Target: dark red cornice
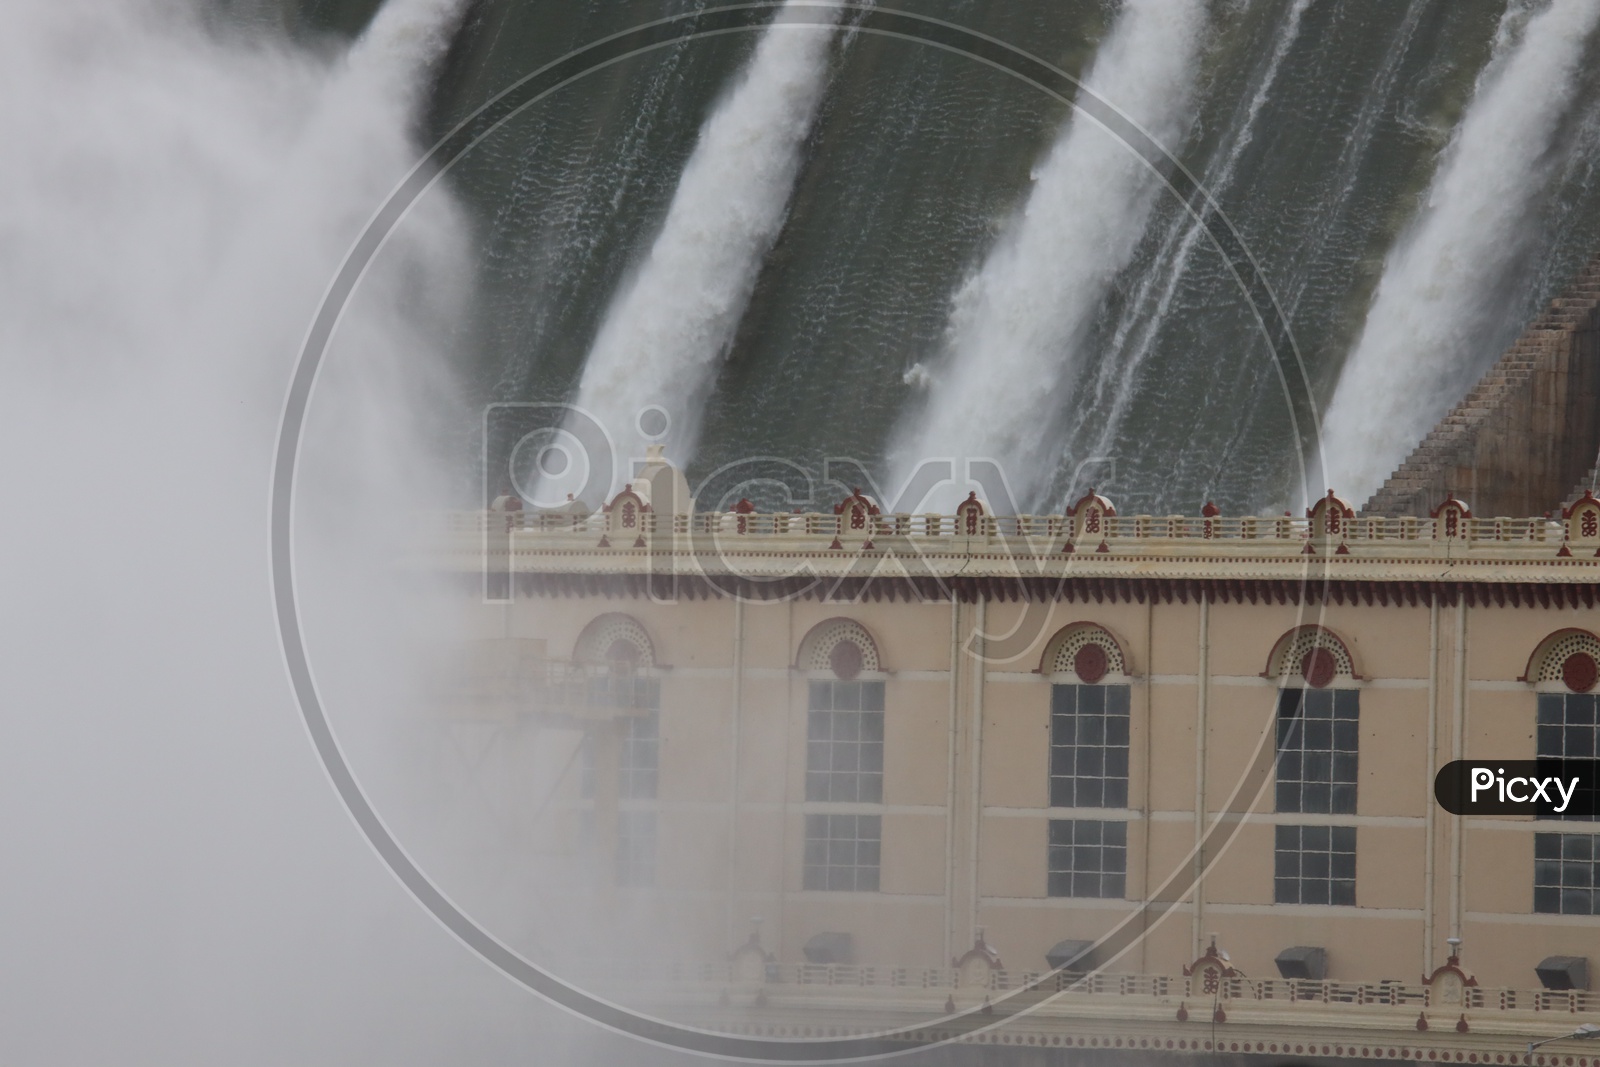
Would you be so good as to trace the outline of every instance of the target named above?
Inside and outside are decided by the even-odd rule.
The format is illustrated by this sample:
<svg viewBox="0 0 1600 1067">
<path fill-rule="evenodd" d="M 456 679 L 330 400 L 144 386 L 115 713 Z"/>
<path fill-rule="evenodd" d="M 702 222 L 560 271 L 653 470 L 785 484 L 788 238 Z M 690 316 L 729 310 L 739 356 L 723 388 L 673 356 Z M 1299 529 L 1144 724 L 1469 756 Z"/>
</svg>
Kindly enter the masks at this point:
<svg viewBox="0 0 1600 1067">
<path fill-rule="evenodd" d="M 806 599 L 811 600 L 917 602 L 982 599 L 1002 602 L 1041 601 L 1188 604 L 1204 595 L 1213 603 L 1286 604 L 1326 604 L 1410 607 L 1427 606 L 1435 597 L 1441 605 L 1549 608 L 1593 608 L 1600 604 L 1600 583 L 1500 583 L 1445 581 L 1288 580 L 1270 579 L 1202 579 L 1078 577 L 1052 578 L 957 577 L 948 579 L 875 577 L 834 579 L 790 578 L 768 581 L 720 577 L 715 583 L 701 576 L 670 578 L 638 574 L 543 573 L 517 575 L 517 592 L 522 596 L 711 599 L 735 595 L 754 600 Z"/>
</svg>

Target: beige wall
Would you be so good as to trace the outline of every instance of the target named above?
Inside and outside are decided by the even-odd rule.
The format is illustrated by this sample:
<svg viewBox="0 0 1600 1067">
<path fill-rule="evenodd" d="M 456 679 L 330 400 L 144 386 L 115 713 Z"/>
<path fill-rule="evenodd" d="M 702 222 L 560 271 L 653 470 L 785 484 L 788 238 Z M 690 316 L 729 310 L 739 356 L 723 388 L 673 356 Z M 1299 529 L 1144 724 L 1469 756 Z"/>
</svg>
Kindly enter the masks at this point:
<svg viewBox="0 0 1600 1067">
<path fill-rule="evenodd" d="M 784 602 L 743 606 L 742 677 L 734 678 L 736 608 L 729 600 L 661 605 L 637 599 L 520 600 L 507 621 L 486 606 L 481 631 L 545 640 L 552 658 L 566 658 L 581 627 L 604 611 L 628 612 L 648 630 L 663 664 L 659 892 L 700 894 L 683 912 L 703 955 L 717 956 L 745 937 L 751 915 L 767 916 L 764 937 L 785 959 L 798 959 L 803 940 L 820 930 L 850 930 L 861 962 L 933 966 L 970 945 L 976 925 L 1013 967 L 1041 968 L 1043 950 L 1061 937 L 1097 937 L 1137 910 L 1136 900 L 1188 866 L 1196 835 L 1197 726 L 1205 687 L 1206 810 L 1219 812 L 1273 741 L 1277 683 L 1260 677 L 1275 641 L 1298 623 L 1321 622 L 1343 638 L 1355 660 L 1361 704 L 1359 814 L 1319 819 L 1358 827 L 1357 907 L 1273 905 L 1273 826 L 1297 819 L 1273 814 L 1272 780 L 1206 873 L 1201 936 L 1214 931 L 1247 973 L 1272 974 L 1275 952 L 1294 943 L 1327 946 L 1333 978 L 1410 978 L 1445 955 L 1444 938 L 1457 930 L 1467 939 L 1467 966 L 1490 984 L 1531 985 L 1535 961 L 1558 950 L 1600 956 L 1600 918 L 1531 915 L 1533 827 L 1470 819 L 1461 824 L 1460 872 L 1452 867 L 1457 819 L 1435 811 L 1430 842 L 1429 720 L 1432 707 L 1439 765 L 1451 759 L 1456 700 L 1454 606 L 1438 611 L 1438 663 L 1431 663 L 1429 609 L 1349 605 L 1306 611 L 1279 605 L 1220 604 L 1209 607 L 1209 673 L 1199 679 L 1201 610 L 1198 604 L 1056 604 L 1046 633 L 976 683 L 977 662 L 963 652 L 952 665 L 950 604 Z M 1048 809 L 1049 679 L 1035 674 L 1048 635 L 1077 620 L 1104 625 L 1120 643 L 1131 673 L 1131 728 L 1127 902 L 1046 897 L 1047 821 L 1068 814 Z M 884 803 L 883 816 L 881 887 L 877 894 L 807 892 L 801 888 L 804 813 L 832 809 L 804 802 L 807 678 L 793 668 L 799 643 L 813 626 L 840 615 L 861 622 L 877 641 L 887 687 Z M 1535 693 L 1518 679 L 1535 644 L 1562 626 L 1597 627 L 1597 611 L 1476 608 L 1467 613 L 1466 755 L 1529 759 L 1534 752 Z M 1177 903 L 1113 969 L 1175 973 L 1197 953 L 1191 902 Z M 995 604 L 986 611 L 989 632 L 1005 633 L 1023 616 L 1022 604 Z M 727 811 L 737 772 L 739 815 L 731 846 Z M 1540 824 L 1540 829 L 1600 832 L 1600 826 Z M 961 638 L 969 637 L 974 612 L 963 608 Z M 1425 916 L 1431 912 L 1434 944 L 1424 945 Z M 1431 897 L 1425 868 L 1435 861 Z"/>
</svg>

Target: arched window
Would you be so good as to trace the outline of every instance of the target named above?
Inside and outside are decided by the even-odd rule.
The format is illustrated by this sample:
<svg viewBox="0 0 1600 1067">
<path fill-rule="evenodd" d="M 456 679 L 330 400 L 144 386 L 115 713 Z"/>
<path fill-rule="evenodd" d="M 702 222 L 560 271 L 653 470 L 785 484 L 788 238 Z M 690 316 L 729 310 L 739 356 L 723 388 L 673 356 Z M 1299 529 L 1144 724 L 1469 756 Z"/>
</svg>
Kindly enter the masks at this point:
<svg viewBox="0 0 1600 1067">
<path fill-rule="evenodd" d="M 586 626 L 575 643 L 573 658 L 574 662 L 591 665 L 618 665 L 626 663 L 638 668 L 650 668 L 655 666 L 655 654 L 652 642 L 643 626 L 631 616 L 619 613 L 608 613 L 597 617 Z"/>
<path fill-rule="evenodd" d="M 852 619 L 836 618 L 817 625 L 802 640 L 796 658 L 797 668 L 808 673 L 806 801 L 846 804 L 880 804 L 883 800 L 885 682 L 879 677 L 880 662 L 876 644 L 866 629 Z M 807 813 L 802 887 L 809 890 L 877 891 L 882 829 L 880 815 L 856 812 Z"/>
<path fill-rule="evenodd" d="M 1104 627 L 1089 621 L 1069 624 L 1055 634 L 1045 646 L 1039 670 L 1057 682 L 1094 685 L 1109 682 L 1125 682 L 1127 678 L 1126 658 L 1119 643 Z"/>
<path fill-rule="evenodd" d="M 864 627 L 853 619 L 835 618 L 824 621 L 812 628 L 801 641 L 796 658 L 797 670 L 815 673 L 830 673 L 845 681 L 851 681 L 864 672 L 877 674 L 881 669 L 879 655 L 875 641 Z"/>
<path fill-rule="evenodd" d="M 1587 630 L 1568 628 L 1551 633 L 1535 647 L 1521 680 L 1535 685 L 1539 690 L 1580 694 L 1592 693 L 1600 679 L 1600 639 Z"/>
<path fill-rule="evenodd" d="M 1276 753 L 1275 811 L 1282 813 L 1356 814 L 1359 765 L 1359 693 L 1353 660 L 1345 643 L 1324 627 L 1308 624 L 1285 633 L 1273 647 L 1264 675 L 1280 684 L 1276 718 Z M 1356 829 L 1352 826 L 1282 825 L 1275 828 L 1274 902 L 1343 905 L 1355 904 Z"/>
<path fill-rule="evenodd" d="M 1308 623 L 1288 631 L 1273 646 L 1263 676 L 1278 682 L 1282 685 L 1317 689 L 1351 686 L 1361 678 L 1355 671 L 1353 658 L 1346 644 L 1328 628 Z"/>
<path fill-rule="evenodd" d="M 1049 782 L 1051 807 L 1063 808 L 1119 809 L 1127 807 L 1130 730 L 1130 694 L 1125 656 L 1119 644 L 1106 628 L 1087 621 L 1064 627 L 1046 644 L 1039 670 L 1051 679 L 1051 702 Z M 1119 898 L 1126 894 L 1126 822 L 1115 819 L 1052 819 L 1048 829 L 1047 892 L 1049 896 Z"/>
<path fill-rule="evenodd" d="M 660 690 L 654 646 L 646 630 L 636 619 L 621 613 L 607 613 L 591 621 L 580 634 L 574 646 L 573 662 L 586 670 L 587 702 L 591 708 L 608 710 L 593 729 L 611 729 L 614 721 L 617 761 L 617 796 L 619 800 L 654 801 L 659 793 Z M 617 812 L 615 870 L 618 885 L 646 888 L 654 883 L 657 826 L 656 811 L 645 808 Z M 591 731 L 584 744 L 586 794 L 592 797 L 596 741 Z"/>
<path fill-rule="evenodd" d="M 1551 633 L 1534 648 L 1522 680 L 1533 683 L 1537 691 L 1536 742 L 1538 759 L 1590 762 L 1600 758 L 1600 693 L 1597 689 L 1596 663 L 1600 658 L 1600 641 L 1589 631 L 1572 628 Z M 1600 835 L 1541 833 L 1535 835 L 1534 912 L 1565 914 L 1594 914 L 1600 910 L 1600 887 L 1594 880 L 1600 869 Z M 1540 812 L 1539 820 L 1591 822 L 1595 820 L 1593 799 L 1580 792 L 1564 813 Z"/>
<path fill-rule="evenodd" d="M 1572 628 L 1552 632 L 1535 647 L 1521 680 L 1532 684 L 1537 691 L 1536 755 L 1541 759 L 1590 761 L 1600 757 L 1600 692 L 1597 688 L 1596 664 L 1600 659 L 1600 641 L 1589 631 Z M 1585 833 L 1536 833 L 1535 840 L 1533 903 L 1535 913 L 1591 915 L 1600 911 L 1600 835 Z M 1564 814 L 1540 813 L 1540 820 L 1594 821 L 1592 804 L 1582 804 L 1582 795 Z"/>
</svg>

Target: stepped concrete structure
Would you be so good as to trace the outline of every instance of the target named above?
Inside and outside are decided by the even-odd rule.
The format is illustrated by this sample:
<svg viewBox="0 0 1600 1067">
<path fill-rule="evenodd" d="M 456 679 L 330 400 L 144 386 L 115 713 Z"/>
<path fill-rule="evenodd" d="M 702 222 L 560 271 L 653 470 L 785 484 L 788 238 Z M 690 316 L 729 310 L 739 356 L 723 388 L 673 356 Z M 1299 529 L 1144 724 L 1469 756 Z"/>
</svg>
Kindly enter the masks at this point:
<svg viewBox="0 0 1600 1067">
<path fill-rule="evenodd" d="M 1600 447 L 1600 257 L 1596 257 L 1564 293 L 1556 298 L 1495 363 L 1471 392 L 1435 427 L 1365 506 L 1362 513 L 1381 516 L 1419 515 L 1451 493 L 1468 500 L 1479 515 L 1540 515 L 1571 501 L 1594 482 L 1588 472 Z"/>
</svg>

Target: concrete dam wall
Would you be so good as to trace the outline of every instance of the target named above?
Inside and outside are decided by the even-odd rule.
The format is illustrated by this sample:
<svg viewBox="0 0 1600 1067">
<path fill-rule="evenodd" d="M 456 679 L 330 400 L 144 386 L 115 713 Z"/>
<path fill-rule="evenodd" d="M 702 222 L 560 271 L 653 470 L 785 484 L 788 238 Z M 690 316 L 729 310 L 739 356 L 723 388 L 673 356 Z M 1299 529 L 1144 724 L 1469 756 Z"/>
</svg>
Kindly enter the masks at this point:
<svg viewBox="0 0 1600 1067">
<path fill-rule="evenodd" d="M 1451 492 L 1468 502 L 1478 516 L 1535 516 L 1557 508 L 1590 485 L 1600 441 L 1600 259 L 1597 255 L 1564 293 L 1554 299 L 1494 364 L 1470 393 L 1434 428 L 1366 504 L 1363 513 L 1383 516 L 1426 515 Z"/>
</svg>

